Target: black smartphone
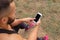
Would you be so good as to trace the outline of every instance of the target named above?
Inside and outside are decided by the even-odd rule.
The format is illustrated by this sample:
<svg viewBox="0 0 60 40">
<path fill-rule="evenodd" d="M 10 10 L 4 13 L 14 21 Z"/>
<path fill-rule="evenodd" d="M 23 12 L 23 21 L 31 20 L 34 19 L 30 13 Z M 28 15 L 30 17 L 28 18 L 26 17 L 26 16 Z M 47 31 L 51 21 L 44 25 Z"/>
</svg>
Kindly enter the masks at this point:
<svg viewBox="0 0 60 40">
<path fill-rule="evenodd" d="M 34 22 L 38 22 L 38 21 L 42 16 L 42 14 L 38 12 L 34 20 Z"/>
</svg>

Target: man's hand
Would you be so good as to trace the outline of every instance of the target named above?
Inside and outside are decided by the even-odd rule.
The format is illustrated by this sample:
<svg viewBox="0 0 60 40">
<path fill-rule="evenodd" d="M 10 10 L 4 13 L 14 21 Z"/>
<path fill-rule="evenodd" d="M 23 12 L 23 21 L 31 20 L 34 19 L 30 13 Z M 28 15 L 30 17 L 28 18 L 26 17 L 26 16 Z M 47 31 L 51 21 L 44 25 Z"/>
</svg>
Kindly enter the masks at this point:
<svg viewBox="0 0 60 40">
<path fill-rule="evenodd" d="M 39 26 L 41 22 L 40 19 L 39 20 L 36 24 L 36 26 Z"/>
<path fill-rule="evenodd" d="M 22 20 L 25 22 L 29 23 L 33 21 L 34 21 L 35 18 L 23 18 Z"/>
</svg>

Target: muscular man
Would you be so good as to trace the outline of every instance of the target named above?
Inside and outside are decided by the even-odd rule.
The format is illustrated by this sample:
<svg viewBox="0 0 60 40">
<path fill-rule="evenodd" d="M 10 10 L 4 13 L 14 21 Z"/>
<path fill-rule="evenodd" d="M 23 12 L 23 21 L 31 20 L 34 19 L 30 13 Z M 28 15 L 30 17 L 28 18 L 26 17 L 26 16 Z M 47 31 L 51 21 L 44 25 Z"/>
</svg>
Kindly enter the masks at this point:
<svg viewBox="0 0 60 40">
<path fill-rule="evenodd" d="M 16 9 L 16 7 L 15 4 L 13 0 L 0 0 L 0 40 L 37 40 L 37 32 L 38 32 L 39 24 L 40 22 L 37 23 L 35 28 L 33 28 L 32 32 L 30 33 L 30 35 L 29 35 L 28 39 L 24 39 L 23 37 L 21 37 L 22 36 L 15 32 L 15 30 L 12 29 L 12 26 L 18 25 L 19 23 L 21 23 L 21 22 L 27 22 L 30 23 L 31 22 L 31 20 L 33 21 L 34 20 L 34 18 L 24 18 L 24 19 L 18 19 L 18 20 L 15 20 L 15 9 Z M 11 26 L 11 25 L 13 25 Z"/>
</svg>

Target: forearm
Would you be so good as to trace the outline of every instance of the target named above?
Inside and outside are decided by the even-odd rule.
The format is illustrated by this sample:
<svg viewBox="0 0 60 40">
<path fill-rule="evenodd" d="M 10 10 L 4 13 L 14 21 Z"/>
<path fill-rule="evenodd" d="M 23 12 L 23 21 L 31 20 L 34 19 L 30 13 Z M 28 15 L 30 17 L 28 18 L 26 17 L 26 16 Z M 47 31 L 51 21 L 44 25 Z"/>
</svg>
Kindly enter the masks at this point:
<svg viewBox="0 0 60 40">
<path fill-rule="evenodd" d="M 10 25 L 15 26 L 21 23 L 22 22 L 27 22 L 28 23 L 34 20 L 34 18 L 24 18 L 20 19 L 15 19 L 15 21 Z"/>
<path fill-rule="evenodd" d="M 37 37 L 39 26 L 36 26 L 32 31 L 29 36 L 28 39 L 29 40 L 37 40 Z"/>
<path fill-rule="evenodd" d="M 15 19 L 15 21 L 11 24 L 12 26 L 13 27 L 23 22 L 26 22 L 22 19 Z"/>
</svg>

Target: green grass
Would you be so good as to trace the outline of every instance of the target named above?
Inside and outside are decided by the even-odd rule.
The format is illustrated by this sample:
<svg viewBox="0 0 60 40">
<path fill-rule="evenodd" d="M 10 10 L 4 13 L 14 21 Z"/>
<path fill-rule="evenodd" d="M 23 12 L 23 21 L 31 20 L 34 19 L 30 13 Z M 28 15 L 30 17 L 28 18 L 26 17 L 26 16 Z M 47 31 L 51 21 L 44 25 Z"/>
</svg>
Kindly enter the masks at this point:
<svg viewBox="0 0 60 40">
<path fill-rule="evenodd" d="M 60 0 L 17 0 L 19 1 L 15 0 L 16 5 L 17 9 L 16 11 L 18 11 L 16 13 L 17 17 L 21 18 L 30 17 L 34 17 L 38 11 L 42 13 L 43 14 L 42 21 L 42 25 L 41 26 L 44 31 L 43 33 L 46 32 L 49 36 L 49 40 L 60 40 Z"/>
</svg>

